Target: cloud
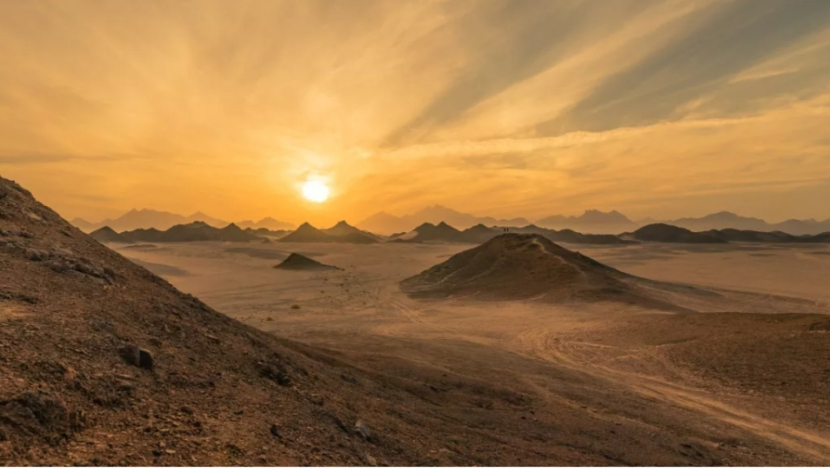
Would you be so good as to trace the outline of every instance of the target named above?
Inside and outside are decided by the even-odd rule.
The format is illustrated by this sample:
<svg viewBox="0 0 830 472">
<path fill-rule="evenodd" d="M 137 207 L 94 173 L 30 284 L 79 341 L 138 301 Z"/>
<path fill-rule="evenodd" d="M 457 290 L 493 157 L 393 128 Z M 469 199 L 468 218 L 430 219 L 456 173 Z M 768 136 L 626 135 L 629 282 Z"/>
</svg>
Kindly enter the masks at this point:
<svg viewBox="0 0 830 472">
<path fill-rule="evenodd" d="M 823 0 L 619 0 L 551 1 L 519 0 L 392 2 L 364 0 L 349 2 L 275 0 L 177 2 L 110 0 L 48 1 L 0 3 L 0 172 L 34 186 L 59 212 L 97 218 L 92 198 L 105 198 L 107 208 L 155 207 L 185 213 L 202 210 L 224 218 L 275 216 L 287 219 L 357 219 L 379 210 L 410 211 L 434 202 L 493 216 L 537 215 L 598 207 L 660 212 L 660 201 L 686 196 L 688 207 L 715 204 L 701 195 L 720 194 L 725 204 L 761 190 L 795 193 L 828 175 L 826 131 L 830 72 L 830 4 Z M 296 186 L 311 174 L 330 181 L 334 197 L 325 205 L 310 206 L 298 196 Z M 818 203 L 792 204 L 789 211 L 825 211 Z"/>
</svg>

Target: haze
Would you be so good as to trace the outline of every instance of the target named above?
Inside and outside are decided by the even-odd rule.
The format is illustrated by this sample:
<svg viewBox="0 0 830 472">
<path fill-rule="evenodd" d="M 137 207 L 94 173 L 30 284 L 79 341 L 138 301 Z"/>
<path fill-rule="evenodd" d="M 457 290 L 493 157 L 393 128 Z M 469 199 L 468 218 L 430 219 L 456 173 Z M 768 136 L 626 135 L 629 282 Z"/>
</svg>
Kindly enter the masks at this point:
<svg viewBox="0 0 830 472">
<path fill-rule="evenodd" d="M 827 217 L 830 194 L 830 3 L 824 0 L 680 1 L 372 1 L 167 1 L 8 1 L 0 6 L 0 174 L 19 181 L 64 216 L 97 219 L 114 216 L 132 207 L 148 207 L 188 214 L 198 210 L 229 220 L 273 215 L 286 220 L 329 224 L 340 219 L 359 220 L 380 210 L 403 214 L 433 203 L 496 217 L 542 217 L 557 213 L 573 214 L 586 208 L 617 209 L 633 217 L 671 218 L 727 210 L 771 220 Z M 331 196 L 322 204 L 302 199 L 301 186 L 310 179 L 329 185 Z"/>
</svg>

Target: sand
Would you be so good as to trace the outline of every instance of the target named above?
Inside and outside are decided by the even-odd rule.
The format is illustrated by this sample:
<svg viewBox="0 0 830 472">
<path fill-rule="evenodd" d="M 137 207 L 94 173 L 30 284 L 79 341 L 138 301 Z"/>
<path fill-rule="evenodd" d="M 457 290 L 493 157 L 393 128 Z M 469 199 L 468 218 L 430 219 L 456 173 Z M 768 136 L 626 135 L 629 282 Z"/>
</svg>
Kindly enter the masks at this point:
<svg viewBox="0 0 830 472">
<path fill-rule="evenodd" d="M 345 268 L 344 272 L 300 274 L 272 270 L 273 260 L 259 251 L 244 253 L 249 244 L 194 243 L 161 245 L 151 252 L 118 247 L 125 255 L 168 268 L 163 276 L 181 290 L 195 294 L 211 306 L 250 325 L 296 341 L 331 349 L 343 360 L 368 371 L 381 373 L 391 381 L 423 385 L 431 401 L 450 402 L 455 388 L 441 376 L 449 374 L 477 381 L 482 389 L 510 388 L 498 396 L 511 404 L 528 428 L 506 435 L 492 424 L 494 441 L 522 442 L 528 454 L 550 455 L 552 448 L 606 448 L 616 464 L 676 464 L 677 454 L 695 464 L 830 464 L 830 330 L 828 326 L 830 287 L 825 281 L 830 269 L 827 245 L 671 245 L 649 244 L 621 247 L 567 246 L 634 276 L 701 287 L 719 293 L 718 297 L 679 296 L 677 301 L 700 313 L 683 314 L 612 303 L 548 304 L 528 301 L 482 302 L 471 300 L 415 301 L 400 291 L 397 283 L 473 246 L 441 244 L 383 244 L 368 246 L 333 244 L 280 244 L 279 253 L 301 252 L 323 263 Z M 489 427 L 478 423 L 498 414 L 471 416 L 446 408 L 447 416 L 482 432 Z M 533 427 L 546 421 L 561 425 L 558 433 Z M 454 450 L 475 455 L 471 444 L 457 444 Z M 505 408 L 498 402 L 470 408 Z M 188 275 L 178 275 L 169 270 L 172 265 Z"/>
</svg>

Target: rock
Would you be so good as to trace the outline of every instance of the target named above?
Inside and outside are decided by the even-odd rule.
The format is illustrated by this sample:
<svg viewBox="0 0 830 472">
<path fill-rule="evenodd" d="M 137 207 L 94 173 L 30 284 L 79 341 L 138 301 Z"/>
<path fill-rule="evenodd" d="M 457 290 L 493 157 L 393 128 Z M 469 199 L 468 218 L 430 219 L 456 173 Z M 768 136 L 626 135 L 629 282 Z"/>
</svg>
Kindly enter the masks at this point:
<svg viewBox="0 0 830 472">
<path fill-rule="evenodd" d="M 133 345 L 128 345 L 123 347 L 118 351 L 124 361 L 131 365 L 139 366 L 140 357 L 140 347 Z"/>
<path fill-rule="evenodd" d="M 194 414 L 194 410 L 190 407 L 185 405 L 180 408 L 180 410 L 184 413 L 189 415 L 193 415 Z"/>
<path fill-rule="evenodd" d="M 262 362 L 258 362 L 261 375 L 276 382 L 281 386 L 291 386 L 291 380 L 289 376 L 284 372 L 278 368 L 272 365 Z"/>
<path fill-rule="evenodd" d="M 369 465 L 374 467 L 378 466 L 378 461 L 374 457 L 367 453 L 366 456 L 366 460 Z"/>
<path fill-rule="evenodd" d="M 373 437 L 373 431 L 369 427 L 364 421 L 359 419 L 356 422 L 354 426 L 354 432 L 365 440 L 367 441 L 371 441 Z"/>
<path fill-rule="evenodd" d="M 123 347 L 119 351 L 120 355 L 128 364 L 140 367 L 145 369 L 152 370 L 154 366 L 154 357 L 151 352 L 135 345 L 128 345 Z"/>
<path fill-rule="evenodd" d="M 278 438 L 282 438 L 281 434 L 280 433 L 278 425 L 274 424 L 272 424 L 270 428 L 270 432 L 273 436 Z"/>
<path fill-rule="evenodd" d="M 42 261 L 46 259 L 48 255 L 42 251 L 30 248 L 26 250 L 26 258 L 32 261 Z"/>
<path fill-rule="evenodd" d="M 54 271 L 60 273 L 64 272 L 69 269 L 65 261 L 57 260 L 53 261 L 50 261 L 47 266 Z"/>
<path fill-rule="evenodd" d="M 8 429 L 3 434 L 10 438 L 18 435 L 27 436 L 37 435 L 45 439 L 51 444 L 55 445 L 64 440 L 73 432 L 83 429 L 86 424 L 86 415 L 80 411 L 70 411 L 61 400 L 45 392 L 32 391 L 24 393 L 15 399 L 0 401 L 0 424 L 12 428 L 10 433 Z"/>
<path fill-rule="evenodd" d="M 139 349 L 139 367 L 150 370 L 152 370 L 154 366 L 154 358 L 153 354 L 149 351 L 144 349 Z"/>
</svg>

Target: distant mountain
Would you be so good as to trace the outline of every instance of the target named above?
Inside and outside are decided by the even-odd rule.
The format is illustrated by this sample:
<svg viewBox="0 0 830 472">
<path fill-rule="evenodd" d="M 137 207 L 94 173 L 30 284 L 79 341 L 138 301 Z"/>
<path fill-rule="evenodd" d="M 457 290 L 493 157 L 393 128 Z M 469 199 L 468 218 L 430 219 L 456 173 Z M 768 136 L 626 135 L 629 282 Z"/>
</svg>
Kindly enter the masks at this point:
<svg viewBox="0 0 830 472">
<path fill-rule="evenodd" d="M 727 241 L 713 234 L 701 233 L 697 233 L 684 228 L 661 223 L 657 223 L 645 226 L 631 233 L 622 234 L 621 237 L 647 242 L 678 243 L 698 244 L 719 243 L 726 243 Z"/>
<path fill-rule="evenodd" d="M 429 223 L 424 223 L 413 230 L 393 238 L 390 242 L 409 243 L 435 242 L 480 244 L 505 233 L 505 229 L 510 233 L 526 234 L 530 233 L 543 235 L 553 241 L 577 244 L 592 244 L 609 245 L 636 244 L 632 241 L 626 241 L 614 235 L 606 234 L 584 234 L 569 230 L 551 230 L 532 225 L 508 228 L 502 227 L 488 227 L 481 224 L 459 231 L 443 222 L 436 226 Z"/>
<path fill-rule="evenodd" d="M 82 231 L 89 232 L 106 226 L 118 232 L 129 231 L 143 228 L 147 229 L 152 228 L 163 231 L 176 226 L 200 221 L 216 228 L 225 227 L 230 223 L 212 217 L 201 212 L 188 216 L 149 209 L 133 209 L 116 219 L 106 219 L 97 223 L 91 223 L 85 220 L 77 218 L 71 222 Z"/>
<path fill-rule="evenodd" d="M 522 226 L 530 223 L 524 218 L 498 219 L 491 217 L 480 217 L 458 211 L 439 205 L 435 205 L 421 210 L 412 214 L 401 216 L 395 216 L 385 212 L 376 213 L 358 224 L 358 226 L 372 232 L 386 235 L 401 232 L 405 232 L 410 228 L 425 222 L 435 225 L 442 222 L 457 228 L 465 229 L 480 224 L 487 226 Z"/>
<path fill-rule="evenodd" d="M 777 231 L 769 232 L 765 232 L 749 230 L 727 229 L 721 230 L 712 230 L 701 232 L 700 234 L 708 235 L 721 240 L 732 242 L 752 242 L 775 243 L 794 243 L 804 241 L 804 238 Z"/>
<path fill-rule="evenodd" d="M 331 236 L 342 238 L 353 238 L 357 235 L 372 239 L 378 242 L 382 241 L 382 238 L 369 232 L 361 230 L 349 224 L 345 221 L 340 221 L 333 227 L 323 230 L 323 232 Z"/>
<path fill-rule="evenodd" d="M 83 231 L 89 233 L 100 228 L 109 227 L 117 232 L 154 228 L 158 230 L 164 231 L 178 225 L 183 225 L 198 222 L 203 222 L 215 228 L 222 228 L 228 226 L 229 222 L 213 217 L 202 212 L 197 212 L 188 216 L 167 212 L 148 209 L 134 209 L 119 217 L 112 219 L 107 219 L 97 223 L 93 223 L 81 218 L 72 219 L 71 223 Z M 235 223 L 241 228 L 247 228 L 258 229 L 263 228 L 274 231 L 295 229 L 293 224 L 279 221 L 269 216 L 258 221 L 246 220 Z"/>
<path fill-rule="evenodd" d="M 647 242 L 676 243 L 713 243 L 718 244 L 732 242 L 767 243 L 830 243 L 830 232 L 821 233 L 816 235 L 793 235 L 779 231 L 771 231 L 767 232 L 750 230 L 729 229 L 694 232 L 687 229 L 662 223 L 658 223 L 645 226 L 633 232 L 621 234 L 621 238 Z"/>
<path fill-rule="evenodd" d="M 82 231 L 88 233 L 100 227 L 99 225 L 90 222 L 84 219 L 80 218 L 76 218 L 69 221 L 72 225 L 76 227 Z"/>
<path fill-rule="evenodd" d="M 375 236 L 353 227 L 344 221 L 342 221 L 333 227 L 325 230 L 318 229 L 306 222 L 301 225 L 294 231 L 278 240 L 281 242 L 310 243 L 320 243 L 333 242 L 342 243 L 365 244 L 377 243 L 380 240 Z"/>
<path fill-rule="evenodd" d="M 97 241 L 106 243 L 109 242 L 131 242 L 131 241 L 123 237 L 117 232 L 108 226 L 105 226 L 94 231 L 90 233 L 90 236 Z"/>
<path fill-rule="evenodd" d="M 778 231 L 794 235 L 812 235 L 830 231 L 830 220 L 818 221 L 814 219 L 802 220 L 791 219 L 778 223 L 771 224 L 761 219 L 741 216 L 731 212 L 723 211 L 698 218 L 684 218 L 666 221 L 665 223 L 695 231 L 702 231 L 728 229 L 746 230 L 767 232 Z"/>
<path fill-rule="evenodd" d="M 208 241 L 243 242 L 262 240 L 264 238 L 243 230 L 233 223 L 220 229 L 199 221 L 192 223 L 177 225 L 163 231 L 154 228 L 146 229 L 140 229 L 118 233 L 111 228 L 105 227 L 90 233 L 92 237 L 101 242 L 155 242 L 162 243 Z"/>
<path fill-rule="evenodd" d="M 437 242 L 464 242 L 463 233 L 455 228 L 442 221 L 437 225 L 430 223 L 424 223 L 420 225 L 413 230 L 394 239 L 389 242 L 410 243 Z"/>
<path fill-rule="evenodd" d="M 197 212 L 189 216 L 185 217 L 183 222 L 178 224 L 184 224 L 196 222 L 202 222 L 216 228 L 222 228 L 227 226 L 231 223 L 220 219 L 214 218 L 202 212 Z M 162 229 L 161 227 L 156 229 Z"/>
<path fill-rule="evenodd" d="M 557 215 L 544 218 L 536 222 L 536 225 L 550 229 L 568 229 L 579 232 L 587 233 L 614 234 L 632 230 L 638 228 L 637 224 L 624 215 L 616 211 L 604 212 L 597 210 L 586 210 L 581 216 L 567 216 Z"/>
<path fill-rule="evenodd" d="M 295 224 L 279 221 L 271 217 L 267 217 L 257 221 L 249 220 L 245 220 L 235 223 L 242 228 L 248 228 L 257 229 L 264 228 L 273 231 L 288 230 L 292 230 L 296 228 Z"/>
</svg>

